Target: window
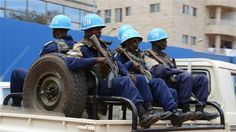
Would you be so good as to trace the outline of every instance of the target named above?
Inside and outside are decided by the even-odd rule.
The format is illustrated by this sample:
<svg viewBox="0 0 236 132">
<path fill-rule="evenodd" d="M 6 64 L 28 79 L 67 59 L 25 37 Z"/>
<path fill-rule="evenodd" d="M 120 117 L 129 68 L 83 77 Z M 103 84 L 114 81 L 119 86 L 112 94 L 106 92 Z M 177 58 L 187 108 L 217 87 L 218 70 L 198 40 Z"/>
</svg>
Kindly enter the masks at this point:
<svg viewBox="0 0 236 132">
<path fill-rule="evenodd" d="M 207 77 L 209 82 L 208 85 L 208 96 L 210 94 L 211 90 L 211 76 L 209 71 L 208 70 L 198 69 L 192 69 L 191 72 L 193 77 L 200 76 L 198 75 L 203 75 Z"/>
<path fill-rule="evenodd" d="M 79 10 L 74 8 L 66 7 L 65 6 L 64 14 L 70 18 L 71 18 L 72 21 L 79 22 Z"/>
<path fill-rule="evenodd" d="M 97 15 L 101 16 L 101 11 L 99 9 L 97 12 Z"/>
<path fill-rule="evenodd" d="M 29 12 L 36 14 L 45 14 L 46 11 L 44 10 L 46 10 L 46 6 L 45 2 L 41 1 L 33 0 L 29 0 L 28 3 L 28 8 Z"/>
<path fill-rule="evenodd" d="M 196 37 L 195 36 L 191 36 L 190 39 L 190 41 L 191 45 L 195 45 L 196 43 Z"/>
<path fill-rule="evenodd" d="M 152 13 L 156 12 L 160 12 L 160 3 L 156 3 L 158 4 L 151 4 L 150 7 L 150 12 Z"/>
<path fill-rule="evenodd" d="M 105 10 L 104 15 L 105 23 L 110 23 L 111 21 L 111 10 L 109 9 L 110 10 Z"/>
<path fill-rule="evenodd" d="M 193 16 L 197 16 L 197 8 L 193 8 Z"/>
<path fill-rule="evenodd" d="M 80 28 L 78 23 L 76 23 L 72 22 L 71 25 L 72 25 L 72 29 L 78 30 Z"/>
<path fill-rule="evenodd" d="M 131 7 L 126 7 L 125 10 L 125 14 L 126 16 L 130 16 L 131 14 Z"/>
<path fill-rule="evenodd" d="M 115 22 L 122 22 L 122 8 L 118 8 L 116 9 L 115 10 Z"/>
<path fill-rule="evenodd" d="M 182 43 L 184 44 L 188 44 L 188 35 L 182 35 Z"/>
<path fill-rule="evenodd" d="M 189 14 L 189 6 L 185 5 L 183 5 L 183 14 Z"/>
<path fill-rule="evenodd" d="M 183 9 L 182 13 L 185 14 L 193 16 L 197 16 L 197 8 L 186 5 L 183 5 Z"/>
<path fill-rule="evenodd" d="M 221 48 L 223 48 L 226 49 L 224 48 L 231 49 L 232 49 L 232 41 L 221 40 Z"/>
<path fill-rule="evenodd" d="M 4 0 L 0 0 L 0 7 L 4 7 Z"/>
<path fill-rule="evenodd" d="M 6 0 L 6 8 L 19 11 L 26 11 L 26 0 Z"/>
<path fill-rule="evenodd" d="M 80 10 L 80 17 L 79 15 L 80 19 L 79 17 L 80 21 L 78 22 L 82 22 L 81 21 L 84 17 L 85 15 L 86 17 L 86 11 L 82 10 Z"/>
<path fill-rule="evenodd" d="M 0 17 L 4 17 L 4 11 L 2 10 L 0 10 Z"/>
<path fill-rule="evenodd" d="M 234 91 L 236 95 L 236 74 L 231 74 L 233 81 Z"/>
<path fill-rule="evenodd" d="M 24 19 L 25 21 L 26 15 L 27 14 L 23 13 L 14 11 L 6 10 L 6 18 L 14 19 L 23 21 Z"/>
<path fill-rule="evenodd" d="M 62 14 L 63 12 L 63 6 L 55 4 L 49 3 L 47 3 L 47 11 L 51 13 L 52 14 L 54 14 L 51 16 L 59 15 L 57 14 Z"/>
<path fill-rule="evenodd" d="M 189 7 L 189 11 L 188 14 L 192 16 L 196 16 L 196 13 L 197 9 L 193 7 Z"/>
</svg>

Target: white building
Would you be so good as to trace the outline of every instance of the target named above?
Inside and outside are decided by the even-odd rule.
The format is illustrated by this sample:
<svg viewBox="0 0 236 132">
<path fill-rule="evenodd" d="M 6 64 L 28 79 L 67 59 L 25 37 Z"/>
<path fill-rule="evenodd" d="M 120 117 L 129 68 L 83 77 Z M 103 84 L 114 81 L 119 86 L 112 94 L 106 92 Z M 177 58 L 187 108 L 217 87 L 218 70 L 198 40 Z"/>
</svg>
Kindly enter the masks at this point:
<svg viewBox="0 0 236 132">
<path fill-rule="evenodd" d="M 178 47 L 187 48 L 193 49 L 199 51 L 209 51 L 207 50 L 217 53 L 225 54 L 225 48 L 230 49 L 236 49 L 236 0 L 96 0 L 98 14 L 102 16 L 106 22 L 107 28 L 104 29 L 104 33 L 115 36 L 117 35 L 117 30 L 113 30 L 124 24 L 130 24 L 137 29 L 146 41 L 147 32 L 156 27 L 160 27 L 165 29 L 169 35 L 169 45 Z"/>
</svg>

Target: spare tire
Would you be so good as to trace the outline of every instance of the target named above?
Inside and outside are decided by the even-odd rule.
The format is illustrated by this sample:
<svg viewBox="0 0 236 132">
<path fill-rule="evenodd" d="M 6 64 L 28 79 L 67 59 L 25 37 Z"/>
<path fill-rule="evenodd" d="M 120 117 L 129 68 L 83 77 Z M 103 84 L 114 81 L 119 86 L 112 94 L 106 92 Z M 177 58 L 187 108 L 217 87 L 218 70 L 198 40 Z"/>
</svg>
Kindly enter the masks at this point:
<svg viewBox="0 0 236 132">
<path fill-rule="evenodd" d="M 86 84 L 86 80 L 84 70 L 79 70 L 73 71 L 69 70 L 67 66 L 64 61 L 65 56 L 61 54 L 48 54 L 41 57 L 32 65 L 26 78 L 24 84 L 23 91 L 23 100 L 24 106 L 36 109 L 50 111 L 59 112 L 63 112 L 66 116 L 71 117 L 81 117 L 82 114 L 86 106 L 87 100 L 87 93 L 88 89 Z"/>
</svg>

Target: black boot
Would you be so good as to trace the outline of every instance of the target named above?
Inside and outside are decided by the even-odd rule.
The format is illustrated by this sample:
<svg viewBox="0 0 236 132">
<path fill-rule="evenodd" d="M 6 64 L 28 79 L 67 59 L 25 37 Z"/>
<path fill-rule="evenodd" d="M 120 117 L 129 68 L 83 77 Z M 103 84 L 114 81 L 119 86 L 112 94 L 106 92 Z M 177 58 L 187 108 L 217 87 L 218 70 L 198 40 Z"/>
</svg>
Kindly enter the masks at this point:
<svg viewBox="0 0 236 132">
<path fill-rule="evenodd" d="M 210 113 L 203 111 L 203 115 L 201 119 L 202 120 L 210 120 L 215 119 L 220 115 L 217 113 Z"/>
<path fill-rule="evenodd" d="M 167 111 L 162 114 L 161 115 L 161 120 L 171 120 L 171 118 L 173 114 L 173 112 L 171 111 Z"/>
<path fill-rule="evenodd" d="M 193 118 L 195 113 L 191 111 L 186 111 L 188 112 L 184 112 L 180 113 L 180 118 L 182 122 L 189 121 L 187 120 L 192 120 L 192 118 Z"/>
<path fill-rule="evenodd" d="M 99 113 L 105 116 L 106 114 L 107 116 L 108 106 L 105 104 L 101 103 L 99 106 L 98 111 Z"/>
<path fill-rule="evenodd" d="M 181 127 L 182 125 L 181 114 L 180 116 L 181 113 L 176 110 L 178 109 L 172 111 L 172 115 L 170 119 L 173 126 L 177 127 Z"/>
<path fill-rule="evenodd" d="M 143 106 L 142 105 L 138 105 L 136 106 L 138 113 L 139 119 L 139 123 L 142 128 L 149 128 L 149 127 L 160 119 L 160 115 L 156 114 L 151 114 L 145 110 Z"/>
<path fill-rule="evenodd" d="M 160 116 L 160 113 L 156 111 L 153 111 L 153 107 L 152 103 L 144 103 L 143 106 L 146 112 L 148 112 L 150 114 L 159 114 Z"/>
<path fill-rule="evenodd" d="M 216 118 L 220 115 L 217 113 L 212 113 L 204 112 L 204 109 L 205 105 L 196 105 L 196 107 L 195 114 L 200 116 L 198 117 L 196 117 L 195 120 L 211 120 Z"/>
<path fill-rule="evenodd" d="M 95 114 L 94 108 L 92 104 L 87 104 L 86 107 L 86 111 L 88 115 L 88 119 L 92 119 L 99 120 L 99 118 L 97 114 L 96 112 Z"/>
<path fill-rule="evenodd" d="M 148 112 L 153 112 L 152 109 L 152 103 L 144 103 L 143 105 L 144 109 Z"/>
<path fill-rule="evenodd" d="M 174 110 L 173 111 L 173 115 L 172 115 L 170 120 L 171 120 L 172 125 L 177 127 L 181 127 L 183 122 L 190 120 L 191 120 L 192 116 L 193 116 L 193 112 L 189 111 L 185 112 L 180 112 L 176 110 L 178 109 Z"/>
<path fill-rule="evenodd" d="M 21 107 L 22 97 L 14 97 L 12 98 L 13 102 L 12 100 L 12 106 L 14 106 Z"/>
<path fill-rule="evenodd" d="M 188 120 L 191 120 L 196 116 L 194 111 L 193 113 L 190 109 L 190 104 L 183 104 L 181 108 L 182 108 L 182 117 L 181 118 L 182 122 L 184 122 Z"/>
</svg>

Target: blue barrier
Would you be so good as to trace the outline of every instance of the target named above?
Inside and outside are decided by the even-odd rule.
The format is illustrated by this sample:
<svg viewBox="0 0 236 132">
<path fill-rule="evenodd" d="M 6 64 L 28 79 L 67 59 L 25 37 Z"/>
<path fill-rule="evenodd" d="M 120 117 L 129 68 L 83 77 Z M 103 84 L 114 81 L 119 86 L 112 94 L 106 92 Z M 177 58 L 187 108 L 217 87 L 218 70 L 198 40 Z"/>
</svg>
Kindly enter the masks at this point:
<svg viewBox="0 0 236 132">
<path fill-rule="evenodd" d="M 12 70 L 20 67 L 29 68 L 33 62 L 37 59 L 38 55 L 44 44 L 54 39 L 51 34 L 51 29 L 47 26 L 38 24 L 8 19 L 4 18 L 0 18 L 0 81 L 9 81 Z M 216 55 L 200 52 L 196 52 L 189 49 L 179 48 L 169 46 L 166 51 L 171 57 L 178 58 L 208 58 L 212 59 L 225 61 L 227 62 L 236 63 L 236 57 L 231 57 Z M 120 41 L 116 37 L 102 36 L 104 40 L 113 42 L 109 49 L 113 50 L 119 45 Z M 73 36 L 74 39 L 78 41 L 82 39 L 84 32 L 72 30 L 68 33 Z M 151 47 L 150 43 L 144 42 L 140 44 L 140 50 L 145 50 Z"/>
</svg>

